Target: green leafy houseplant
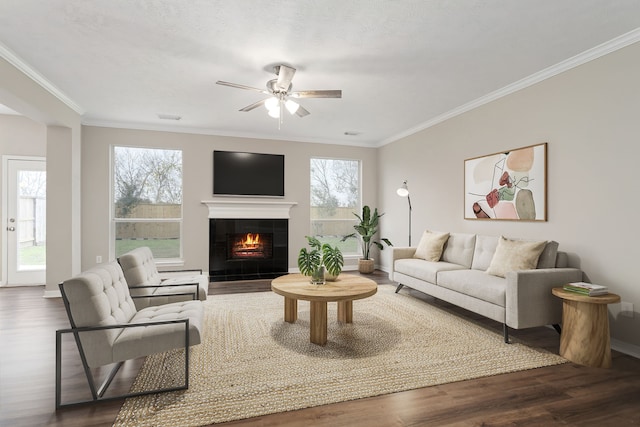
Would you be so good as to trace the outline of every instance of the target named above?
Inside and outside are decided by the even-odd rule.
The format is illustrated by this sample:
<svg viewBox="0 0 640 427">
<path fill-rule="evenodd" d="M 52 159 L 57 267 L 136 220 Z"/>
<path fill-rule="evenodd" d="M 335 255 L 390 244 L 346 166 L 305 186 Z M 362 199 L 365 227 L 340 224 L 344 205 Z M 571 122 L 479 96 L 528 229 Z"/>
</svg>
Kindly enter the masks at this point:
<svg viewBox="0 0 640 427">
<path fill-rule="evenodd" d="M 375 245 L 380 250 L 384 249 L 383 243 L 372 239 L 378 233 L 380 217 L 384 215 L 378 213 L 377 208 L 375 208 L 372 214 L 370 207 L 366 205 L 362 207 L 362 216 L 355 213 L 353 214 L 358 218 L 359 223 L 353 226 L 357 233 L 352 233 L 343 237 L 341 241 L 345 241 L 346 239 L 359 236 L 362 245 L 363 253 L 363 260 L 370 261 L 365 264 L 371 264 L 363 270 L 362 266 L 359 268 L 361 272 L 373 272 L 372 263 L 370 256 L 371 245 Z M 393 246 L 391 242 L 386 238 L 381 238 L 380 240 L 389 246 Z"/>
<path fill-rule="evenodd" d="M 344 262 L 342 254 L 338 247 L 331 247 L 328 243 L 323 244 L 316 238 L 312 236 L 306 236 L 311 250 L 304 248 L 300 249 L 298 257 L 298 267 L 303 275 L 311 276 L 313 284 L 324 280 L 324 272 L 325 266 L 327 271 L 334 279 L 340 274 Z"/>
<path fill-rule="evenodd" d="M 327 271 L 331 278 L 328 277 L 327 280 L 334 280 L 341 273 L 344 262 L 343 256 L 340 250 L 337 246 L 333 247 L 327 243 L 322 245 L 322 261 Z"/>
</svg>

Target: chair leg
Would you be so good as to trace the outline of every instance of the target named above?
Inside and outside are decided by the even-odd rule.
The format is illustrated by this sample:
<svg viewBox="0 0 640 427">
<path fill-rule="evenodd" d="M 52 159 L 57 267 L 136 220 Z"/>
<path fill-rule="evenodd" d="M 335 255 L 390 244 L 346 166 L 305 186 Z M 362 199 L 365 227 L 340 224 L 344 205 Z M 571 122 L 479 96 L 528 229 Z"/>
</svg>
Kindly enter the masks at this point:
<svg viewBox="0 0 640 427">
<path fill-rule="evenodd" d="M 119 362 L 115 364 L 115 365 L 100 387 L 97 392 L 98 397 L 102 398 L 107 389 L 113 380 L 118 371 L 123 364 L 125 362 Z"/>
<path fill-rule="evenodd" d="M 503 322 L 503 330 L 504 342 L 508 344 L 510 343 L 509 340 L 509 334 L 508 327 L 505 322 L 504 324 Z"/>
<path fill-rule="evenodd" d="M 398 284 L 397 289 L 396 287 L 395 293 L 397 293 L 402 289 L 404 285 L 402 284 Z"/>
<path fill-rule="evenodd" d="M 116 400 L 132 397 L 167 392 L 189 389 L 189 325 L 187 320 L 185 328 L 185 340 L 184 353 L 185 357 L 184 372 L 184 382 L 182 385 L 130 393 L 108 397 L 102 397 L 113 380 L 119 369 L 124 362 L 118 362 L 111 371 L 98 390 L 96 390 L 94 379 L 85 357 L 82 345 L 79 339 L 78 333 L 72 330 L 60 330 L 56 331 L 56 373 L 55 396 L 55 406 L 57 410 L 63 407 L 74 406 L 82 404 Z M 62 362 L 61 358 L 62 350 L 62 346 L 61 337 L 63 333 L 73 333 L 77 341 L 76 341 L 87 380 L 91 389 L 92 399 L 83 400 L 70 403 L 62 403 Z"/>
</svg>

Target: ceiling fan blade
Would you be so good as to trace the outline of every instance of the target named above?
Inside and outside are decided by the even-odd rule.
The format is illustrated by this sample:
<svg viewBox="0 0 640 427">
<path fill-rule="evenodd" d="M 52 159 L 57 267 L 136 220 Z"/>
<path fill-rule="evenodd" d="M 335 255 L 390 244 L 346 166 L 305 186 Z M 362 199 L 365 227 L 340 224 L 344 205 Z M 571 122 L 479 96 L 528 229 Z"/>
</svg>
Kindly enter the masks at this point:
<svg viewBox="0 0 640 427">
<path fill-rule="evenodd" d="M 238 84 L 222 81 L 217 81 L 216 84 L 217 84 L 230 87 L 243 89 L 255 91 L 266 94 L 269 94 L 269 92 L 265 90 L 249 86 Z"/>
<path fill-rule="evenodd" d="M 299 116 L 300 117 L 304 117 L 310 114 L 310 112 L 301 106 L 299 106 L 295 114 Z"/>
<path fill-rule="evenodd" d="M 300 91 L 292 92 L 289 96 L 296 98 L 342 98 L 342 90 L 309 90 L 307 91 Z"/>
<path fill-rule="evenodd" d="M 286 91 L 288 90 L 296 70 L 295 68 L 289 67 L 285 65 L 280 65 L 277 74 L 278 76 L 276 84 L 277 88 L 282 91 Z"/>
<path fill-rule="evenodd" d="M 262 100 L 258 101 L 239 110 L 239 111 L 243 112 L 247 112 L 252 110 L 260 106 L 264 105 L 265 101 L 266 103 L 266 98 Z"/>
</svg>

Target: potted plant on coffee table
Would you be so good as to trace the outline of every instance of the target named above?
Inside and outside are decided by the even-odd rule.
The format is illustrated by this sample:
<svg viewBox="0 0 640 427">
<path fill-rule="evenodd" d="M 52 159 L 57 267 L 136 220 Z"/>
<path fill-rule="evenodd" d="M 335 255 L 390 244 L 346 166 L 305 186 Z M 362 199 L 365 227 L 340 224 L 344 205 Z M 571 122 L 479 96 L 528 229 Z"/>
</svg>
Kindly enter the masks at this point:
<svg viewBox="0 0 640 427">
<path fill-rule="evenodd" d="M 383 250 L 384 246 L 381 242 L 373 240 L 374 236 L 378 233 L 379 221 L 380 217 L 385 214 L 379 214 L 376 207 L 372 214 L 370 207 L 365 205 L 362 210 L 362 217 L 355 213 L 353 214 L 358 218 L 359 223 L 353 226 L 356 232 L 343 237 L 341 241 L 354 237 L 359 237 L 362 245 L 363 253 L 363 257 L 359 261 L 358 268 L 361 273 L 370 273 L 374 272 L 375 262 L 370 256 L 371 245 L 375 245 L 379 250 Z M 391 242 L 386 238 L 379 239 L 389 246 L 393 246 Z"/>
<path fill-rule="evenodd" d="M 324 243 L 322 246 L 322 262 L 326 269 L 325 278 L 329 281 L 335 281 L 341 272 L 344 264 L 344 259 L 342 254 L 340 250 L 337 246 L 332 247 L 329 243 Z"/>
<path fill-rule="evenodd" d="M 298 257 L 298 267 L 303 275 L 307 276 L 311 276 L 311 283 L 316 284 L 325 284 L 325 279 L 331 281 L 336 280 L 342 269 L 344 262 L 342 254 L 338 247 L 333 247 L 327 243 L 323 244 L 316 238 L 312 236 L 306 236 L 311 250 L 304 248 L 300 249 Z"/>
</svg>

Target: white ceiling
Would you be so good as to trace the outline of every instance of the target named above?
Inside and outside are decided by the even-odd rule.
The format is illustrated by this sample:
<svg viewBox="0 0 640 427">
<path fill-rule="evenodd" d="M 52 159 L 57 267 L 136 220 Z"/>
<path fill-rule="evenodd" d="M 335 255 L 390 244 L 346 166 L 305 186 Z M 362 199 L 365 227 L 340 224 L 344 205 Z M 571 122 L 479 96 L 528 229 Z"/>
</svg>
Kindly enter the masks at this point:
<svg viewBox="0 0 640 427">
<path fill-rule="evenodd" d="M 513 90 L 601 54 L 603 42 L 615 48 L 640 40 L 640 0 L 287 0 L 259 1 L 247 0 L 0 0 L 0 55 L 25 68 L 79 112 L 86 124 L 295 140 L 377 146 L 417 130 L 498 95 Z M 262 88 L 273 77 L 272 66 L 282 62 L 298 69 L 293 81 L 293 90 L 342 89 L 343 99 L 304 99 L 299 102 L 312 114 L 306 117 L 286 116 L 281 130 L 263 107 L 246 113 L 237 110 L 263 98 L 261 93 L 216 85 L 217 79 Z M 158 119 L 158 113 L 183 116 L 179 122 Z M 344 132 L 358 132 L 358 136 L 345 136 Z"/>
</svg>

